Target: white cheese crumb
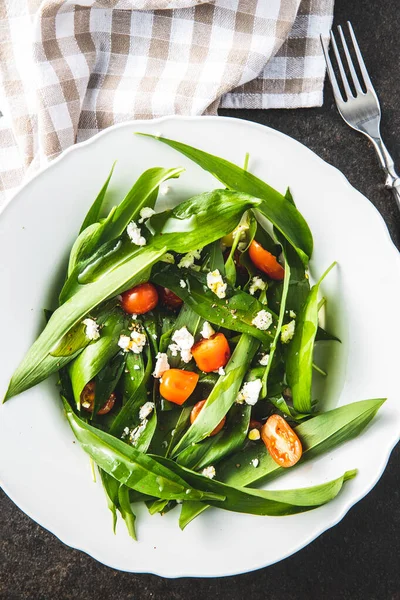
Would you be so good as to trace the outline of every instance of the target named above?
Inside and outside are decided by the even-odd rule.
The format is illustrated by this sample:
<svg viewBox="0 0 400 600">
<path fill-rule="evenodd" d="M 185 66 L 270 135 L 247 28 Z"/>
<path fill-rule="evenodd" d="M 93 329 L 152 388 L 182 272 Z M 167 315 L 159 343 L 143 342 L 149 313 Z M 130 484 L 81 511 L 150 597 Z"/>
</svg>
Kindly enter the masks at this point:
<svg viewBox="0 0 400 600">
<path fill-rule="evenodd" d="M 148 423 L 148 419 L 144 419 L 141 423 L 141 424 L 134 428 L 131 432 L 129 438 L 132 445 L 136 445 L 141 435 L 145 429 Z"/>
<path fill-rule="evenodd" d="M 132 243 L 139 246 L 143 246 L 146 245 L 146 240 L 141 234 L 141 230 L 134 221 L 132 221 L 128 224 L 127 229 L 127 233 Z"/>
<path fill-rule="evenodd" d="M 255 458 L 256 459 L 252 459 L 251 462 L 252 463 L 253 467 L 257 468 L 259 464 L 259 459 Z"/>
<path fill-rule="evenodd" d="M 152 208 L 148 207 L 145 207 L 140 210 L 140 218 L 137 222 L 142 223 L 147 219 L 151 218 L 155 213 L 155 212 Z"/>
<path fill-rule="evenodd" d="M 154 409 L 154 403 L 149 401 L 144 404 L 144 405 L 140 407 L 139 413 L 139 417 L 140 421 L 144 421 L 152 412 Z"/>
<path fill-rule="evenodd" d="M 215 477 L 216 473 L 216 471 L 214 467 L 213 466 L 209 466 L 205 468 L 201 471 L 201 473 L 202 475 L 211 479 L 212 479 Z"/>
<path fill-rule="evenodd" d="M 175 331 L 172 337 L 172 341 L 178 346 L 177 350 L 181 353 L 181 357 L 183 362 L 188 363 L 192 358 L 191 349 L 194 343 L 194 338 L 192 334 L 187 330 L 186 325 L 179 330 Z M 170 344 L 170 349 L 172 353 L 176 348 L 172 349 Z"/>
<path fill-rule="evenodd" d="M 267 366 L 269 361 L 270 355 L 266 353 L 259 359 L 259 364 L 263 366 Z"/>
<path fill-rule="evenodd" d="M 175 257 L 170 253 L 165 253 L 161 259 L 159 260 L 162 262 L 168 263 L 171 264 L 175 264 Z"/>
<path fill-rule="evenodd" d="M 137 364 L 136 363 L 133 367 L 134 370 L 140 370 L 140 366 Z"/>
<path fill-rule="evenodd" d="M 252 320 L 252 324 L 260 330 L 267 330 L 271 325 L 273 320 L 271 314 L 265 310 L 260 310 L 257 314 Z"/>
<path fill-rule="evenodd" d="M 179 350 L 179 346 L 176 344 L 170 344 L 168 348 L 169 348 L 170 351 L 172 356 L 175 357 L 178 355 Z"/>
<path fill-rule="evenodd" d="M 138 315 L 133 313 L 132 315 L 131 313 L 131 317 L 133 321 L 136 321 L 138 316 Z"/>
<path fill-rule="evenodd" d="M 191 251 L 184 255 L 178 264 L 178 268 L 189 268 L 193 267 L 194 263 L 194 261 L 200 259 L 201 257 L 201 252 L 202 248 L 197 250 Z"/>
<path fill-rule="evenodd" d="M 155 333 L 153 333 L 152 336 L 154 340 L 157 340 L 157 334 Z"/>
<path fill-rule="evenodd" d="M 156 361 L 155 368 L 153 374 L 154 378 L 160 378 L 163 374 L 165 372 L 170 369 L 170 364 L 169 366 L 168 358 L 166 353 L 158 353 L 156 357 Z"/>
<path fill-rule="evenodd" d="M 122 440 L 123 439 L 129 435 L 130 431 L 129 427 L 125 427 L 121 436 Z"/>
<path fill-rule="evenodd" d="M 289 313 L 289 315 L 291 319 L 295 319 L 297 315 L 296 314 L 293 310 L 290 310 Z"/>
<path fill-rule="evenodd" d="M 256 380 L 245 382 L 242 387 L 239 393 L 237 399 L 237 403 L 242 403 L 244 402 L 249 405 L 253 406 L 257 403 L 260 392 L 262 387 L 262 383 L 261 379 L 254 379 Z"/>
<path fill-rule="evenodd" d="M 121 335 L 118 342 L 118 346 L 126 352 L 131 351 L 136 354 L 140 354 L 141 353 L 146 342 L 146 337 L 143 333 L 133 330 L 130 337 L 126 335 Z"/>
<path fill-rule="evenodd" d="M 201 332 L 200 332 L 203 338 L 208 339 L 210 339 L 215 333 L 215 331 L 209 322 L 205 321 L 202 328 Z"/>
<path fill-rule="evenodd" d="M 89 318 L 83 320 L 83 324 L 85 325 L 85 333 L 86 337 L 90 340 L 96 340 L 100 338 L 100 335 L 99 326 L 93 319 Z"/>
<path fill-rule="evenodd" d="M 251 283 L 249 289 L 249 294 L 254 295 L 256 291 L 260 290 L 261 291 L 265 290 L 267 285 L 265 281 L 260 277 L 256 276 L 254 276 L 251 281 Z"/>
<path fill-rule="evenodd" d="M 223 375 L 225 375 L 225 371 L 223 367 L 220 367 L 217 372 L 218 374 L 222 376 Z"/>
<path fill-rule="evenodd" d="M 186 283 L 182 278 L 179 283 L 181 288 L 186 288 L 187 284 Z"/>
<path fill-rule="evenodd" d="M 221 299 L 226 297 L 226 292 L 227 284 L 223 282 L 222 276 L 217 268 L 216 270 L 207 273 L 207 285 L 212 292 L 217 295 Z"/>
<path fill-rule="evenodd" d="M 290 342 L 292 339 L 294 335 L 295 329 L 295 321 L 293 320 L 281 327 L 281 339 L 282 343 L 286 344 Z"/>
</svg>

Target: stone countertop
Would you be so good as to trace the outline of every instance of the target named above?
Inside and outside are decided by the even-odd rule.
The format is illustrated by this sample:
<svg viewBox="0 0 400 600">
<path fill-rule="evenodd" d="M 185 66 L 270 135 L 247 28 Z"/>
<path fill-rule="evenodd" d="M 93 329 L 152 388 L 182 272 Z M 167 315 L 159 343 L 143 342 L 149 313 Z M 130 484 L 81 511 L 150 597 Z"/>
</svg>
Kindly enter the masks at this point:
<svg viewBox="0 0 400 600">
<path fill-rule="evenodd" d="M 368 496 L 352 508 L 340 524 L 329 530 L 300 552 L 280 563 L 259 571 L 229 578 L 168 580 L 150 575 L 134 575 L 115 571 L 96 562 L 85 554 L 69 548 L 26 516 L 2 493 L 0 497 L 1 522 L 0 545 L 0 600 L 7 600 L 93 600 L 178 600 L 210 598 L 288 600 L 394 600 L 400 598 L 400 539 L 399 468 L 400 450 L 399 445 L 393 452 L 384 475 Z M 395 243 L 400 247 L 400 215 L 390 194 L 383 186 L 383 176 L 373 150 L 364 137 L 351 130 L 339 117 L 328 84 L 322 108 L 284 111 L 222 111 L 224 115 L 234 116 L 268 125 L 297 139 L 344 173 L 351 183 L 374 203 L 384 218 Z M 398 0 L 360 1 L 336 0 L 335 21 L 343 24 L 348 19 L 352 21 L 383 109 L 382 130 L 386 143 L 400 171 L 400 69 L 398 31 L 400 21 Z"/>
</svg>

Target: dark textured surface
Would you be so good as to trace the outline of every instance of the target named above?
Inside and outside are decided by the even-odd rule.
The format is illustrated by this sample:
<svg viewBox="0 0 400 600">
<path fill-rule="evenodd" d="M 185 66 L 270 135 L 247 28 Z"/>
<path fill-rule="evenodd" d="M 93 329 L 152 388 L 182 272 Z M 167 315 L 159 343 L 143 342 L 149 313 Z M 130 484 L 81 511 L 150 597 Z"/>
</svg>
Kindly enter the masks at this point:
<svg viewBox="0 0 400 600">
<path fill-rule="evenodd" d="M 400 451 L 397 447 L 382 478 L 372 492 L 349 512 L 341 523 L 296 555 L 276 565 L 257 572 L 224 579 L 194 579 L 166 580 L 154 576 L 125 574 L 104 567 L 82 553 L 68 548 L 18 510 L 5 495 L 1 494 L 0 573 L 0 600 L 107 599 L 120 600 L 178 600 L 212 598 L 287 600 L 390 600 L 400 599 L 400 519 L 399 498 L 400 480 L 398 468 Z M 382 188 L 383 179 L 374 154 L 365 139 L 345 126 L 335 108 L 328 89 L 323 108 L 292 111 L 224 111 L 229 115 L 256 121 L 280 130 L 299 140 L 342 171 L 353 185 L 371 199 L 384 216 L 394 240 L 400 246 L 400 218 L 390 194 Z M 383 107 L 382 131 L 388 147 L 400 169 L 400 68 L 398 36 L 399 16 L 399 0 L 363 1 L 336 0 L 336 22 L 343 23 L 349 18 L 353 23 Z"/>
</svg>

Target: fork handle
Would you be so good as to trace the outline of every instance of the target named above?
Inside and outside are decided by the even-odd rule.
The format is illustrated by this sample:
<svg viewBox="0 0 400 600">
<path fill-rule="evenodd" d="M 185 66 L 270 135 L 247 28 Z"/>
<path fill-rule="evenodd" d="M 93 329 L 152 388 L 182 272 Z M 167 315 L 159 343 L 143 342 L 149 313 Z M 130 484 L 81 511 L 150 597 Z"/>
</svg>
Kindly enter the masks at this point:
<svg viewBox="0 0 400 600">
<path fill-rule="evenodd" d="M 386 174 L 386 180 L 385 184 L 386 188 L 391 189 L 397 204 L 398 209 L 400 210 L 400 178 L 395 169 L 394 162 L 381 138 L 376 138 L 371 136 L 370 138 L 378 155 L 381 165 Z"/>
</svg>

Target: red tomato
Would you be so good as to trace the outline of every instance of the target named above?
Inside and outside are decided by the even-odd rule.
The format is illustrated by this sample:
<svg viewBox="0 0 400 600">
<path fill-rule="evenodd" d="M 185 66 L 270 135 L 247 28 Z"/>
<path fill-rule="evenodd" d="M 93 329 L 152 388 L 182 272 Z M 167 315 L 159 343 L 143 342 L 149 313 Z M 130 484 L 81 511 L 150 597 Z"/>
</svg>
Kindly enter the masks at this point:
<svg viewBox="0 0 400 600">
<path fill-rule="evenodd" d="M 197 402 L 194 406 L 190 414 L 190 421 L 192 425 L 196 419 L 201 411 L 206 401 L 207 400 L 203 400 L 198 402 Z M 214 428 L 210 434 L 210 437 L 215 435 L 224 427 L 226 420 L 226 419 L 225 415 L 218 425 Z"/>
<path fill-rule="evenodd" d="M 170 309 L 175 310 L 182 306 L 183 302 L 176 294 L 169 289 L 159 286 L 158 290 L 161 302 Z"/>
<path fill-rule="evenodd" d="M 302 455 L 302 446 L 299 438 L 293 430 L 281 416 L 274 414 L 268 418 L 261 430 L 261 437 L 269 452 L 274 461 L 281 467 L 290 467 L 297 463 Z"/>
<path fill-rule="evenodd" d="M 224 367 L 227 363 L 231 354 L 228 342 L 223 333 L 216 333 L 208 339 L 203 339 L 198 342 L 192 347 L 191 351 L 198 368 L 206 373 L 218 370 L 220 367 Z"/>
<path fill-rule="evenodd" d="M 263 425 L 262 423 L 256 420 L 252 419 L 251 418 L 249 425 L 249 430 L 256 429 L 259 431 L 260 431 Z"/>
<path fill-rule="evenodd" d="M 263 248 L 263 246 L 254 240 L 250 243 L 249 252 L 250 259 L 257 268 L 268 275 L 271 279 L 278 280 L 282 280 L 284 277 L 284 269 L 277 260 L 275 256 Z"/>
<path fill-rule="evenodd" d="M 80 397 L 81 405 L 84 410 L 88 412 L 93 412 L 95 396 L 95 381 L 93 380 L 86 384 L 81 393 Z M 102 407 L 98 410 L 97 414 L 102 415 L 106 414 L 111 411 L 115 403 L 116 399 L 116 396 L 113 392 L 108 399 Z"/>
<path fill-rule="evenodd" d="M 167 400 L 176 404 L 181 405 L 186 401 L 193 392 L 197 384 L 199 378 L 199 374 L 189 371 L 174 369 L 168 369 L 162 376 L 160 380 L 160 394 Z"/>
<path fill-rule="evenodd" d="M 158 294 L 154 285 L 148 282 L 139 285 L 122 293 L 122 308 L 129 314 L 144 314 L 155 308 L 158 302 Z"/>
</svg>

